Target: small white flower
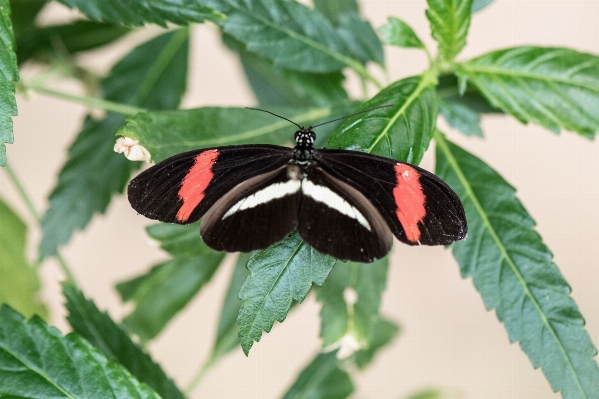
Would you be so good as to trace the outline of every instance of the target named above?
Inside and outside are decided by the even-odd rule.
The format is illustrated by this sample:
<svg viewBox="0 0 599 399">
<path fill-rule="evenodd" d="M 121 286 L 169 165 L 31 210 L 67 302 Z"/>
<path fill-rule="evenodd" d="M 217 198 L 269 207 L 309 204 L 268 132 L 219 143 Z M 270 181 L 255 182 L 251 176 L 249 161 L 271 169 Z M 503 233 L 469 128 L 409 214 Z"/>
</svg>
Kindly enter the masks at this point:
<svg viewBox="0 0 599 399">
<path fill-rule="evenodd" d="M 148 150 L 141 145 L 140 145 L 138 140 L 135 140 L 129 137 L 119 137 L 116 142 L 114 147 L 114 151 L 118 153 L 124 153 L 127 159 L 134 161 L 143 161 L 150 162 L 151 156 Z"/>
</svg>

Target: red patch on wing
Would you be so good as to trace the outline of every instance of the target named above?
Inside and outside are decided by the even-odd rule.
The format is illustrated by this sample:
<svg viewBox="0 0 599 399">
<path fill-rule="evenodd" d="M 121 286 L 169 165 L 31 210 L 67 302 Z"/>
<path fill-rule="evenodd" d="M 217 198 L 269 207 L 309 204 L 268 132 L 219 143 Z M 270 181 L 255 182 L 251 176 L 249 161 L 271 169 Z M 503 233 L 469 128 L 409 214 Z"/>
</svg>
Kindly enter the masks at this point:
<svg viewBox="0 0 599 399">
<path fill-rule="evenodd" d="M 211 181 L 214 175 L 211 169 L 219 155 L 218 151 L 214 149 L 205 151 L 196 156 L 194 165 L 192 166 L 182 182 L 181 187 L 178 193 L 179 197 L 183 202 L 183 204 L 177 213 L 176 218 L 182 222 L 186 222 L 189 218 L 194 210 L 204 198 L 204 193 Z"/>
<path fill-rule="evenodd" d="M 426 213 L 425 206 L 425 196 L 422 190 L 422 187 L 419 181 L 420 175 L 414 168 L 404 164 L 396 164 L 394 167 L 396 175 L 397 183 L 393 191 L 394 199 L 397 207 L 396 214 L 405 232 L 407 239 L 412 242 L 417 242 L 420 238 L 421 233 L 418 224 L 424 217 Z"/>
</svg>

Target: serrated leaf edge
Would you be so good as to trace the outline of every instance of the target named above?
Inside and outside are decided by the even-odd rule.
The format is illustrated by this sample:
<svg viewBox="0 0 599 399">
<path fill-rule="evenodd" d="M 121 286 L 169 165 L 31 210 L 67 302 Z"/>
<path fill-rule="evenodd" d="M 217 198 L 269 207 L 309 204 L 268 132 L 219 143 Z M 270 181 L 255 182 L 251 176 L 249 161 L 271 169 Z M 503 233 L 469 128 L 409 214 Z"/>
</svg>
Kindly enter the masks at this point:
<svg viewBox="0 0 599 399">
<path fill-rule="evenodd" d="M 447 146 L 444 134 L 437 130 L 435 136 L 435 141 L 437 145 L 444 153 L 447 158 L 448 162 L 454 170 L 469 197 L 493 240 L 502 253 L 503 257 L 518 280 L 525 294 L 533 305 L 540 317 L 545 327 L 551 334 L 558 346 L 566 361 L 567 366 L 571 371 L 578 386 L 580 391 L 584 393 L 584 388 L 568 354 L 564 347 L 555 330 L 549 322 L 535 297 L 530 290 L 525 280 L 508 253 L 500 238 L 487 217 L 485 212 L 473 191 L 468 180 L 465 176 L 453 155 Z"/>
<path fill-rule="evenodd" d="M 247 349 L 247 351 L 242 339 L 242 348 L 247 357 L 249 351 L 253 345 L 254 340 L 251 336 L 250 332 L 255 329 L 254 325 L 256 320 L 258 316 L 262 311 L 267 299 L 276 285 L 279 281 L 282 275 L 288 267 L 291 260 L 300 250 L 305 243 L 301 241 L 292 254 L 288 258 L 286 262 L 284 267 L 283 267 L 266 294 L 263 298 L 260 305 L 254 313 L 254 315 L 251 319 L 251 323 L 244 323 L 244 325 L 249 325 L 248 331 L 247 335 L 241 333 L 241 327 L 238 335 L 240 338 L 248 338 L 252 339 L 252 341 Z M 269 332 L 274 324 L 275 319 L 280 322 L 284 321 L 284 317 L 282 320 L 273 318 L 273 322 L 268 330 L 263 331 Z M 251 278 L 254 273 L 252 270 L 246 282 Z M 240 311 L 237 322 L 239 326 L 239 317 L 241 314 L 241 309 Z M 260 337 L 262 334 L 262 329 L 263 328 L 259 327 L 260 333 Z M 246 283 L 244 282 L 241 289 L 242 290 Z M 259 338 L 255 341 L 259 343 Z M 291 297 L 292 301 L 295 298 Z"/>
</svg>

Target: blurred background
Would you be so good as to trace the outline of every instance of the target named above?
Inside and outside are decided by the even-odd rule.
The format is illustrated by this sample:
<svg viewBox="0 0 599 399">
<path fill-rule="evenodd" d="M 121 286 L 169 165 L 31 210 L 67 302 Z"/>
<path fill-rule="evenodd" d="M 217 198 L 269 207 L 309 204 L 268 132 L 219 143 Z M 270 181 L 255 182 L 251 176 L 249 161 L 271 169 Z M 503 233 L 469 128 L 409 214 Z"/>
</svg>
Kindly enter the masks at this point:
<svg viewBox="0 0 599 399">
<path fill-rule="evenodd" d="M 357 377 L 355 398 L 399 398 L 424 388 L 435 387 L 456 398 L 497 399 L 557 398 L 540 370 L 535 370 L 517 344 L 510 344 L 506 332 L 493 311 L 487 311 L 470 280 L 463 280 L 450 252 L 442 248 L 416 248 L 394 244 L 387 290 L 383 298 L 382 310 L 402 326 L 402 331 L 392 346 L 382 350 L 371 366 Z M 554 254 L 556 263 L 573 289 L 573 297 L 587 321 L 587 330 L 597 346 L 599 342 L 599 155 L 599 145 L 567 131 L 557 135 L 536 126 L 525 126 L 507 116 L 485 116 L 482 123 L 485 139 L 468 138 L 442 124 L 449 137 L 491 165 L 518 190 L 518 196 L 537 223 L 538 231 Z M 239 348 L 212 369 L 191 397 L 195 398 L 278 398 L 292 384 L 301 368 L 320 350 L 318 306 L 312 293 L 282 324 L 278 324 L 255 345 L 247 359 Z M 113 285 L 147 270 L 149 266 L 167 257 L 145 237 L 144 228 L 150 221 L 136 214 L 123 196 L 112 202 L 105 216 L 95 217 L 85 233 L 78 233 L 62 253 L 73 270 L 85 294 L 119 321 L 130 309 L 120 302 Z M 599 55 L 599 2 L 576 0 L 497 0 L 473 17 L 467 46 L 458 59 L 464 60 L 491 50 L 520 45 L 560 46 Z M 18 98 L 19 116 L 14 118 L 15 144 L 6 146 L 9 162 L 24 184 L 39 212 L 43 212 L 68 148 L 82 122 L 87 108 L 67 101 L 35 94 L 25 99 L 21 94 Z M 232 256 L 226 266 L 219 269 L 212 282 L 149 346 L 152 355 L 181 386 L 185 386 L 208 355 L 215 333 L 220 307 L 232 269 Z M 193 27 L 189 91 L 182 104 L 183 109 L 209 105 L 228 106 L 251 106 L 256 104 L 235 55 L 222 47 L 216 26 L 206 24 Z M 387 16 L 396 16 L 409 23 L 432 51 L 435 47 L 424 12 L 425 0 L 361 1 L 362 14 L 377 28 L 384 24 Z M 134 45 L 162 30 L 156 27 L 134 34 L 112 46 L 81 55 L 83 65 L 103 74 Z M 428 64 L 423 52 L 385 47 L 389 82 L 424 71 Z M 51 306 L 51 323 L 67 333 L 59 281 L 64 278 L 52 259 L 43 264 L 43 298 Z M 0 172 L 0 194 L 32 226 L 36 226 L 4 172 Z M 41 16 L 44 23 L 70 20 L 78 14 L 52 3 Z M 41 236 L 38 227 L 30 228 L 31 257 Z M 64 80 L 59 89 L 83 95 L 79 86 Z M 360 95 L 359 82 L 349 73 L 347 83 L 351 92 Z M 432 144 L 421 166 L 434 171 Z M 33 66 L 21 72 L 24 80 L 39 72 Z M 372 72 L 384 79 L 384 73 L 374 67 Z"/>
</svg>

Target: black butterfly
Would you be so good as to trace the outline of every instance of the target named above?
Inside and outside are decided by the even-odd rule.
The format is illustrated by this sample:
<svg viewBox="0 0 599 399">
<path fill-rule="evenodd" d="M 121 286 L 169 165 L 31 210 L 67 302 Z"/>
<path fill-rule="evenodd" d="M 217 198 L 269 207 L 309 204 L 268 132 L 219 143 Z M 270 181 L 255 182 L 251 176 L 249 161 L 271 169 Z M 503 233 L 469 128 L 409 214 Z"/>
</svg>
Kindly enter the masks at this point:
<svg viewBox="0 0 599 399">
<path fill-rule="evenodd" d="M 296 147 L 292 148 L 270 145 L 236 145 L 194 150 L 173 156 L 146 170 L 129 183 L 128 199 L 136 211 L 149 218 L 172 223 L 189 224 L 202 218 L 200 230 L 204 242 L 216 251 L 247 252 L 265 248 L 279 241 L 296 229 L 303 240 L 320 252 L 344 260 L 371 262 L 386 255 L 391 248 L 393 235 L 408 245 L 448 245 L 467 236 L 467 224 L 462 203 L 447 184 L 431 173 L 416 166 L 386 158 L 356 151 L 312 148 L 316 136 L 312 127 L 306 128 L 299 126 L 295 134 Z"/>
</svg>

